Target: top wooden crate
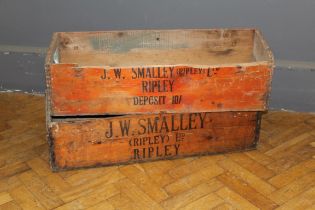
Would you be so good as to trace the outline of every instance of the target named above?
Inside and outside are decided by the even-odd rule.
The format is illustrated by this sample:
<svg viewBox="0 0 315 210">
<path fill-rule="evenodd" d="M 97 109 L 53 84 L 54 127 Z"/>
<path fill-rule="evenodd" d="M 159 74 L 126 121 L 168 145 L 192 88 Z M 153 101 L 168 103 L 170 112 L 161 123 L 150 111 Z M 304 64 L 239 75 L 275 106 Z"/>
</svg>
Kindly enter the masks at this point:
<svg viewBox="0 0 315 210">
<path fill-rule="evenodd" d="M 267 109 L 267 103 L 270 90 L 271 79 L 274 63 L 272 54 L 258 29 L 216 29 L 188 30 L 146 30 L 90 32 L 55 32 L 46 60 L 47 97 L 49 104 L 49 110 L 50 116 L 105 115 L 109 114 L 113 115 L 143 113 L 178 112 L 211 112 L 234 111 L 262 111 Z"/>
</svg>

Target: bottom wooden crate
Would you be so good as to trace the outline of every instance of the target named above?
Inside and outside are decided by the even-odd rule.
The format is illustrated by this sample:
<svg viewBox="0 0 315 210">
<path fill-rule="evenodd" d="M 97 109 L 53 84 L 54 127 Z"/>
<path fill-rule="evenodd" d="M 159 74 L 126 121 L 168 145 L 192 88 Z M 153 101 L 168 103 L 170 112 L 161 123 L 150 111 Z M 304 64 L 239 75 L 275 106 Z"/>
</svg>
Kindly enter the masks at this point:
<svg viewBox="0 0 315 210">
<path fill-rule="evenodd" d="M 91 118 L 84 117 L 76 118 L 53 118 L 48 122 L 51 163 L 53 170 L 58 170 L 106 165 L 122 164 L 183 157 L 189 156 L 221 153 L 226 152 L 247 150 L 255 148 L 258 140 L 261 112 L 221 112 L 219 113 L 187 113 L 165 114 L 139 115 L 111 116 L 113 117 L 103 116 Z"/>
</svg>

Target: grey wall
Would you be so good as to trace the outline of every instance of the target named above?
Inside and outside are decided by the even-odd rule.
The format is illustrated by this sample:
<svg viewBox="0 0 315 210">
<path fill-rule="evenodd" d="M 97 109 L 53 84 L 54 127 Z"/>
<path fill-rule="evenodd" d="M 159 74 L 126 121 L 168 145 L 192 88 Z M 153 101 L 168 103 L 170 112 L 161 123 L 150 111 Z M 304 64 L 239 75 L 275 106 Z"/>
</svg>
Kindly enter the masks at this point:
<svg viewBox="0 0 315 210">
<path fill-rule="evenodd" d="M 216 27 L 257 27 L 261 29 L 278 59 L 311 61 L 315 59 L 315 0 L 309 0 L 105 0 L 26 0 L 0 0 L 0 44 L 36 46 L 47 47 L 52 31 L 69 31 L 92 30 L 151 28 L 193 28 Z"/>
<path fill-rule="evenodd" d="M 18 0 L 0 0 L 0 90 L 11 89 L 19 89 L 25 91 L 37 91 L 42 92 L 44 88 L 43 63 L 45 48 L 49 43 L 53 31 L 75 31 L 100 30 L 166 28 L 198 28 L 231 27 L 256 27 L 261 29 L 276 57 L 280 61 L 291 61 L 282 63 L 276 70 L 273 85 L 273 93 L 270 107 L 279 108 L 285 108 L 303 111 L 315 111 L 315 19 L 315 0 L 106 0 L 30 0 L 26 1 Z M 296 63 L 301 64 L 294 67 L 285 64 Z M 310 62 L 306 69 L 303 62 Z"/>
</svg>

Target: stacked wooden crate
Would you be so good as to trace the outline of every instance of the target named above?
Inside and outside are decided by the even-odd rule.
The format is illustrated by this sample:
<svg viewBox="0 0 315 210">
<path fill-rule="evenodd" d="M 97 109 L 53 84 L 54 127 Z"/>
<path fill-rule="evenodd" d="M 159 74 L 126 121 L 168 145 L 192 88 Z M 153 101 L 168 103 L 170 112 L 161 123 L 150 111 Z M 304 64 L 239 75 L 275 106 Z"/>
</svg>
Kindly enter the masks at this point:
<svg viewBox="0 0 315 210">
<path fill-rule="evenodd" d="M 52 168 L 56 170 L 147 161 L 226 152 L 248 150 L 256 147 L 259 135 L 260 116 L 262 112 L 266 111 L 274 63 L 272 54 L 258 30 L 252 29 L 204 29 L 200 30 L 149 30 L 93 32 L 60 32 L 54 34 L 46 59 L 46 78 L 47 126 Z"/>
</svg>

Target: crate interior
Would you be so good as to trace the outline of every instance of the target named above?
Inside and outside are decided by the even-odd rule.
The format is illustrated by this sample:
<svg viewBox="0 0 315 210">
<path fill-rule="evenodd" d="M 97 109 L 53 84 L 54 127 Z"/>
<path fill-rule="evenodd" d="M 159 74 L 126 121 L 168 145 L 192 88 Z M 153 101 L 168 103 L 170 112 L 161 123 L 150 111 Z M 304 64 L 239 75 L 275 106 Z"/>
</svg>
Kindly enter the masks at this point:
<svg viewBox="0 0 315 210">
<path fill-rule="evenodd" d="M 127 31 L 91 32 L 59 32 L 57 35 L 57 43 L 53 55 L 53 63 L 74 63 L 80 66 L 104 66 L 117 67 L 171 65 L 188 65 L 192 66 L 211 65 L 220 65 L 244 63 L 259 62 L 261 61 L 272 62 L 272 56 L 269 49 L 264 42 L 259 32 L 254 29 L 237 29 L 232 30 L 226 29 L 216 29 L 210 30 L 205 29 L 201 30 L 149 30 Z"/>
</svg>

